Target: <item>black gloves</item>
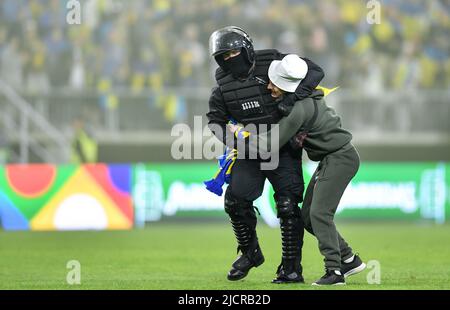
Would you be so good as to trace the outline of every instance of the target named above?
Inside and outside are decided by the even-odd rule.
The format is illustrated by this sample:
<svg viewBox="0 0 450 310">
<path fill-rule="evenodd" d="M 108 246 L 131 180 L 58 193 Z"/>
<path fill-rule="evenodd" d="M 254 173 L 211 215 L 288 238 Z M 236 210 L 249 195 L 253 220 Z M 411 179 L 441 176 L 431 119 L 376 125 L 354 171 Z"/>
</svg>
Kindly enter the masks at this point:
<svg viewBox="0 0 450 310">
<path fill-rule="evenodd" d="M 293 150 L 298 150 L 303 148 L 304 140 L 306 139 L 307 135 L 307 133 L 303 131 L 299 132 L 289 140 L 289 143 Z"/>
</svg>

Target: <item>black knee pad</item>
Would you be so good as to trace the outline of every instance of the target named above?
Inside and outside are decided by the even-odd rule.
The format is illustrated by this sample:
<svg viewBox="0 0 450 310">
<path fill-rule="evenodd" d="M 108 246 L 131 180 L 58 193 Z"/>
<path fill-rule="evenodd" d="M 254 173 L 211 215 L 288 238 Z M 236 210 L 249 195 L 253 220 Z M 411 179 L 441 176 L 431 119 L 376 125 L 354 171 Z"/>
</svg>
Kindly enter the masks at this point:
<svg viewBox="0 0 450 310">
<path fill-rule="evenodd" d="M 301 216 L 300 208 L 298 206 L 298 202 L 287 196 L 280 196 L 276 198 L 277 216 L 279 218 L 300 218 Z"/>
<path fill-rule="evenodd" d="M 244 210 L 249 209 L 253 209 L 253 205 L 252 202 L 237 198 L 230 192 L 232 191 L 227 190 L 225 194 L 225 198 L 224 203 L 225 212 L 231 216 L 232 215 L 237 215 L 242 214 Z"/>
<path fill-rule="evenodd" d="M 225 212 L 229 215 L 232 220 L 237 221 L 244 222 L 253 229 L 256 225 L 257 220 L 252 201 L 248 201 L 234 197 L 230 190 L 227 190 L 225 194 L 225 199 L 224 206 Z"/>
</svg>

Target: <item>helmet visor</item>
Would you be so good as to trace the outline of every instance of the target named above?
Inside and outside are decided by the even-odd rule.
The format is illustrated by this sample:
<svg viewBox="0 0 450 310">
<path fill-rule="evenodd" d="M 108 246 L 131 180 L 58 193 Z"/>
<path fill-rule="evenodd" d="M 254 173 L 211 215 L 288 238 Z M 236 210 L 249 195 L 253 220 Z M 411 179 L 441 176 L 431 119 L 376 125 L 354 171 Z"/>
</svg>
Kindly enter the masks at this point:
<svg viewBox="0 0 450 310">
<path fill-rule="evenodd" d="M 232 50 L 239 50 L 245 46 L 245 39 L 239 34 L 235 32 L 228 30 L 223 29 L 216 31 L 210 36 L 209 43 L 209 49 L 210 55 L 214 57 L 218 55 L 226 52 Z"/>
</svg>

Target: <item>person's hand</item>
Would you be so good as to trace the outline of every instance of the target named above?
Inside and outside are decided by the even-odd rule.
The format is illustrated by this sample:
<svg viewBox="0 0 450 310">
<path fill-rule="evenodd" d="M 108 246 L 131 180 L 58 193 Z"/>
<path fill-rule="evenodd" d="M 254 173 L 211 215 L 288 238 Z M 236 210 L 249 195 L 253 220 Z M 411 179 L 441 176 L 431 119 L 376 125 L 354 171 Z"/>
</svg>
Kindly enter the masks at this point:
<svg viewBox="0 0 450 310">
<path fill-rule="evenodd" d="M 240 126 L 228 123 L 227 125 L 229 129 L 234 135 L 237 139 L 244 139 L 251 135 L 250 134 L 250 133 L 244 130 L 244 128 Z"/>
<path fill-rule="evenodd" d="M 288 116 L 291 112 L 296 101 L 297 101 L 297 96 L 294 94 L 295 93 L 285 94 L 282 100 L 278 105 L 278 109 L 283 116 Z"/>
<path fill-rule="evenodd" d="M 303 132 L 299 132 L 289 140 L 289 142 L 291 146 L 294 150 L 298 150 L 302 148 L 303 148 L 304 140 L 306 139 L 307 135 L 307 133 Z"/>
<path fill-rule="evenodd" d="M 229 123 L 228 125 L 227 123 L 227 126 L 232 133 L 235 133 L 239 128 L 239 126 L 234 124 Z"/>
</svg>

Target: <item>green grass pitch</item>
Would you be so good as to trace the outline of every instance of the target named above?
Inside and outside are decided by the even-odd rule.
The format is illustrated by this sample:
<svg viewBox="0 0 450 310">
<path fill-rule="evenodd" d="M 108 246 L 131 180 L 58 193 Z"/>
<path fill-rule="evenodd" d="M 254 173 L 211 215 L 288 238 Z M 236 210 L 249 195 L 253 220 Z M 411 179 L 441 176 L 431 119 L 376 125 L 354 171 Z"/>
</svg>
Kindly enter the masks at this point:
<svg viewBox="0 0 450 310">
<path fill-rule="evenodd" d="M 303 254 L 304 277 L 308 284 L 275 285 L 270 283 L 281 257 L 279 229 L 258 225 L 258 232 L 260 241 L 266 260 L 262 266 L 251 270 L 246 279 L 236 282 L 226 281 L 226 274 L 235 256 L 236 251 L 234 237 L 231 227 L 226 223 L 200 223 L 163 223 L 151 224 L 145 229 L 129 231 L 85 232 L 10 232 L 0 231 L 0 289 L 212 289 L 232 290 L 237 289 L 294 289 L 298 290 L 321 289 L 309 285 L 323 274 L 323 263 L 314 238 L 306 233 Z M 346 287 L 334 287 L 331 289 L 450 289 L 450 225 L 444 225 L 368 222 L 362 223 L 338 222 L 338 229 L 365 261 L 378 260 L 381 266 L 381 285 L 367 285 L 367 270 L 347 279 Z M 69 271 L 66 267 L 67 262 L 74 259 L 81 263 L 81 285 L 67 285 L 66 276 Z"/>
</svg>

